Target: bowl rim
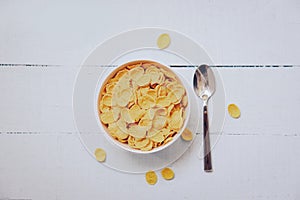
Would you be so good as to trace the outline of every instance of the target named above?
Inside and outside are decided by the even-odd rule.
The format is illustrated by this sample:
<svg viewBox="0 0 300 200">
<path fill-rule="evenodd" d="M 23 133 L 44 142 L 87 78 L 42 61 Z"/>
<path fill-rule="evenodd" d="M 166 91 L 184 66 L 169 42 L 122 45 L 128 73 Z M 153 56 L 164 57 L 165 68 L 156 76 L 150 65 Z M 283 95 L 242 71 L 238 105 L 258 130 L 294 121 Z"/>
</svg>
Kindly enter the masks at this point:
<svg viewBox="0 0 300 200">
<path fill-rule="evenodd" d="M 170 67 L 160 63 L 156 61 L 149 60 L 145 60 L 141 59 L 143 60 L 135 60 L 127 62 L 117 66 L 108 72 L 106 77 L 99 77 L 97 82 L 95 94 L 95 111 L 97 122 L 98 125 L 100 129 L 104 131 L 105 138 L 112 144 L 128 152 L 130 152 L 138 154 L 149 154 L 161 151 L 169 147 L 178 140 L 188 123 L 190 115 L 190 101 L 191 95 L 189 91 L 186 86 L 184 79 L 181 75 L 176 72 Z M 109 79 L 113 77 L 117 72 L 124 68 L 125 68 L 130 65 L 138 64 L 141 63 L 152 63 L 156 65 L 154 66 L 158 66 L 166 69 L 170 71 L 174 74 L 175 74 L 180 83 L 184 88 L 187 94 L 188 103 L 186 108 L 185 109 L 185 114 L 186 116 L 183 124 L 181 128 L 169 143 L 160 146 L 152 149 L 148 151 L 144 151 L 130 147 L 128 144 L 125 144 L 112 137 L 105 126 L 101 121 L 100 117 L 99 102 L 102 96 L 101 92 L 104 88 Z"/>
</svg>

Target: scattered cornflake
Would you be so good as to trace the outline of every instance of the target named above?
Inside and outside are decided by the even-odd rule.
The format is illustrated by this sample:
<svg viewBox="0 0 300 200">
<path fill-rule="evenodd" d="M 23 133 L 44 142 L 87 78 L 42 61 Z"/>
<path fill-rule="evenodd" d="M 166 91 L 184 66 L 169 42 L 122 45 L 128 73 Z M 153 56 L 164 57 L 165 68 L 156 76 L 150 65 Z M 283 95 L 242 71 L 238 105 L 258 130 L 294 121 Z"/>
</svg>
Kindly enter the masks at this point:
<svg viewBox="0 0 300 200">
<path fill-rule="evenodd" d="M 164 49 L 168 47 L 170 43 L 170 36 L 168 34 L 164 33 L 165 34 L 161 34 L 158 38 L 157 41 L 157 45 L 159 49 Z"/>
<path fill-rule="evenodd" d="M 228 107 L 228 112 L 231 117 L 235 118 L 239 118 L 241 114 L 240 111 L 239 107 L 237 105 L 233 104 L 229 104 Z"/>
<path fill-rule="evenodd" d="M 157 180 L 157 176 L 155 172 L 153 171 L 148 171 L 147 173 L 146 171 L 145 177 L 148 184 L 152 185 L 156 184 Z"/>
<path fill-rule="evenodd" d="M 102 162 L 104 162 L 106 158 L 106 153 L 103 149 L 99 148 L 97 148 L 94 153 L 97 160 L 97 161 Z"/>
<path fill-rule="evenodd" d="M 193 139 L 193 135 L 191 131 L 187 128 L 186 127 L 181 136 L 181 138 L 186 141 L 191 141 Z"/>
<path fill-rule="evenodd" d="M 161 174 L 164 179 L 168 180 L 172 180 L 174 178 L 174 174 L 173 170 L 167 167 L 167 168 L 162 169 Z"/>
</svg>

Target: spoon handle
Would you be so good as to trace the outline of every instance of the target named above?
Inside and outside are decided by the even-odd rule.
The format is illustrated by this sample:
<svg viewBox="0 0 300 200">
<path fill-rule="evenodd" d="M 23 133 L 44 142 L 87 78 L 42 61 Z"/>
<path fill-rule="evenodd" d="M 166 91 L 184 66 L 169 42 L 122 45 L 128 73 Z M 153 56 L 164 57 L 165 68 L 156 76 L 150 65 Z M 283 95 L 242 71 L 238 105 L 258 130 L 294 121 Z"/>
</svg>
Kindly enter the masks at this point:
<svg viewBox="0 0 300 200">
<path fill-rule="evenodd" d="M 210 142 L 209 131 L 209 127 L 208 114 L 207 105 L 204 105 L 203 108 L 203 131 L 204 149 L 204 170 L 207 172 L 212 172 L 212 168 L 211 153 Z"/>
</svg>

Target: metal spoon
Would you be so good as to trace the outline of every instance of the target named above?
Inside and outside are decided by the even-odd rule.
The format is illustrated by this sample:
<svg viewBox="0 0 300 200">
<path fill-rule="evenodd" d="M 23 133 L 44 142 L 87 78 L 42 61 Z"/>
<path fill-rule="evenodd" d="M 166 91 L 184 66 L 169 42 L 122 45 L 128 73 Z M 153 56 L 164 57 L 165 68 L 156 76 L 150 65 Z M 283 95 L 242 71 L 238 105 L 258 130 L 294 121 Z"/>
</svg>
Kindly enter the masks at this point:
<svg viewBox="0 0 300 200">
<path fill-rule="evenodd" d="M 195 93 L 203 100 L 203 129 L 204 151 L 204 170 L 207 172 L 212 172 L 211 150 L 210 148 L 209 129 L 208 112 L 207 107 L 209 98 L 212 96 L 215 90 L 215 80 L 213 72 L 209 66 L 207 65 L 200 65 L 196 70 L 194 75 L 193 84 Z"/>
</svg>

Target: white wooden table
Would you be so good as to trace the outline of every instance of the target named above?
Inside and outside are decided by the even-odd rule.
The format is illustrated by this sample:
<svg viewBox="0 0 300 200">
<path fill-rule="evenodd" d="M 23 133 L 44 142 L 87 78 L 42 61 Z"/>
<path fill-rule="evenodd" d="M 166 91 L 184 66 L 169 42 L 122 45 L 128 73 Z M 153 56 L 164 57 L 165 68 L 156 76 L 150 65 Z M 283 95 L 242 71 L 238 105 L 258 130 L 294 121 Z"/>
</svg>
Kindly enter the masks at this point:
<svg viewBox="0 0 300 200">
<path fill-rule="evenodd" d="M 0 66 L 0 199 L 116 199 L 120 198 L 133 199 L 151 199 L 155 198 L 192 199 L 300 199 L 300 173 L 300 139 L 299 124 L 300 102 L 300 67 L 260 68 L 219 68 L 226 94 L 226 104 L 235 103 L 240 107 L 242 114 L 240 119 L 234 121 L 227 113 L 222 136 L 212 152 L 213 158 L 214 172 L 210 174 L 204 173 L 202 161 L 195 156 L 199 147 L 194 145 L 177 161 L 169 166 L 175 171 L 175 179 L 171 181 L 164 181 L 157 170 L 159 181 L 155 186 L 148 185 L 144 179 L 144 174 L 130 174 L 118 172 L 97 163 L 85 150 L 78 137 L 73 119 L 72 102 L 73 87 L 78 69 L 74 67 L 48 68 L 5 67 Z M 45 64 L 78 65 L 97 44 L 120 32 L 136 28 L 153 26 L 175 30 L 183 33 L 197 42 L 205 49 L 216 64 L 256 65 L 261 64 L 300 64 L 300 2 L 295 0 L 287 1 L 212 1 L 140 1 L 134 0 L 129 3 L 122 1 L 95 1 L 91 2 L 83 1 L 15 1 L 1 0 L 0 5 L 0 64 Z"/>
</svg>

